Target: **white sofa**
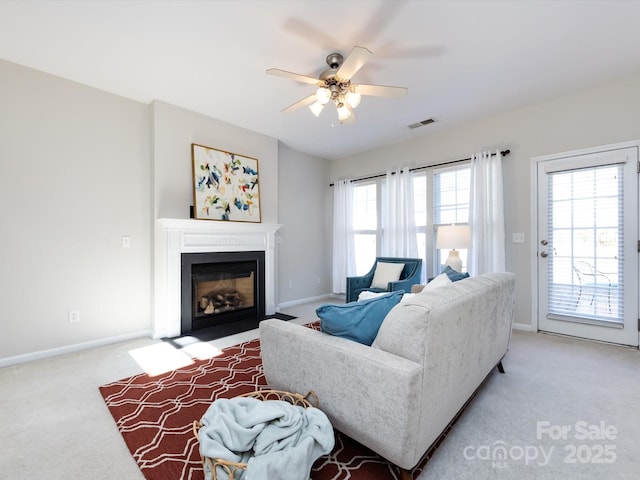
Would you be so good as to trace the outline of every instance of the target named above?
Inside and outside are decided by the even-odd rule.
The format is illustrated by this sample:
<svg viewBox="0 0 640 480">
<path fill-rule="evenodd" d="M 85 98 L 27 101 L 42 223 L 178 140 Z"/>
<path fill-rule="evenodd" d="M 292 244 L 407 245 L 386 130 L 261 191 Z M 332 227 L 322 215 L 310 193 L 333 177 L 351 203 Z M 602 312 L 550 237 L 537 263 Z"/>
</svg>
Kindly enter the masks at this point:
<svg viewBox="0 0 640 480">
<path fill-rule="evenodd" d="M 416 466 L 424 455 L 496 366 L 502 371 L 501 361 L 508 349 L 514 312 L 514 296 L 515 276 L 511 273 L 492 273 L 459 281 L 452 284 L 417 294 L 394 307 L 385 318 L 372 345 L 368 346 L 281 320 L 268 320 L 260 322 L 260 334 L 264 372 L 271 388 L 301 393 L 313 390 L 318 396 L 321 410 L 325 412 L 336 429 L 368 447 L 400 468 L 403 478 L 411 478 L 409 470 Z"/>
</svg>

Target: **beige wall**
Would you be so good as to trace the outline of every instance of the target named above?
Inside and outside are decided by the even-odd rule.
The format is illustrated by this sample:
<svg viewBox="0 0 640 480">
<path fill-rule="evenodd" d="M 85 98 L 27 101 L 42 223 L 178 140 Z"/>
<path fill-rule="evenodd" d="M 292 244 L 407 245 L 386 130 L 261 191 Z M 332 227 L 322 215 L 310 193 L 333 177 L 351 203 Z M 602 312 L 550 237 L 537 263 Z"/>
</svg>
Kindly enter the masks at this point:
<svg viewBox="0 0 640 480">
<path fill-rule="evenodd" d="M 283 223 L 278 251 L 277 303 L 292 303 L 330 293 L 331 193 L 328 182 L 341 176 L 377 173 L 400 164 L 398 159 L 415 166 L 465 157 L 475 151 L 491 148 L 510 148 L 512 153 L 505 161 L 507 233 L 525 232 L 526 244 L 507 243 L 507 267 L 518 275 L 516 322 L 531 327 L 531 157 L 640 138 L 640 75 L 514 111 L 494 115 L 444 131 L 435 130 L 406 143 L 331 162 L 294 151 L 272 138 L 161 102 L 146 105 L 0 60 L 0 217 L 2 224 L 0 251 L 0 365 L 13 359 L 145 334 L 149 330 L 151 313 L 152 227 L 158 217 L 187 218 L 192 201 L 190 144 L 199 143 L 259 158 L 263 222 Z M 68 321 L 68 310 L 79 310 L 81 322 L 70 325 Z M 131 249 L 121 248 L 122 235 L 130 235 Z"/>
<path fill-rule="evenodd" d="M 443 131 L 428 132 L 429 126 L 425 127 L 421 137 L 405 143 L 364 153 L 331 163 L 331 178 L 336 179 L 345 176 L 358 176 L 385 171 L 389 167 L 401 166 L 401 162 L 416 166 L 469 157 L 472 153 L 486 149 L 509 148 L 512 153 L 504 159 L 505 204 L 507 243 L 507 268 L 517 274 L 516 322 L 525 328 L 535 328 L 538 322 L 531 320 L 531 283 L 533 258 L 532 253 L 531 158 L 536 156 L 625 141 L 640 139 L 640 74 L 621 80 L 513 111 L 493 115 Z M 511 244 L 511 234 L 515 232 L 525 232 L 525 244 Z"/>
<path fill-rule="evenodd" d="M 123 338 L 142 334 L 149 329 L 150 292 L 150 252 L 149 109 L 146 105 L 0 60 L 0 325 L 0 359 L 113 337 Z M 80 311 L 80 323 L 68 323 L 68 310 Z M 121 248 L 122 235 L 130 236 L 131 248 Z"/>
<path fill-rule="evenodd" d="M 281 144 L 279 169 L 280 175 L 279 219 L 283 226 L 278 233 L 279 241 L 278 248 L 279 256 L 278 267 L 277 296 L 280 304 L 296 303 L 328 294 L 331 290 L 331 211 L 326 204 L 331 192 L 329 186 L 329 161 L 298 152 Z"/>
<path fill-rule="evenodd" d="M 47 74 L 0 60 L 0 218 L 2 223 L 0 251 L 0 366 L 148 334 L 152 307 L 153 229 L 156 218 L 188 218 L 192 201 L 191 142 L 259 158 L 262 222 L 282 224 L 282 246 L 276 250 L 278 269 L 284 275 L 277 285 L 291 281 L 294 287 L 282 292 L 286 301 L 309 298 L 328 292 L 328 269 L 325 237 L 329 223 L 324 205 L 329 163 L 283 146 L 284 174 L 280 173 L 278 140 L 159 101 L 146 105 Z M 80 323 L 69 324 L 68 311 L 80 311 Z M 131 248 L 121 248 L 121 236 L 130 236 Z M 307 204 L 295 200 L 306 194 Z M 283 302 L 276 291 L 276 303 Z"/>
<path fill-rule="evenodd" d="M 278 140 L 181 108 L 155 100 L 152 105 L 152 141 L 153 147 L 152 162 L 154 218 L 189 218 L 189 206 L 193 204 L 191 143 L 195 143 L 239 154 L 258 159 L 259 170 L 262 223 L 278 223 Z"/>
</svg>

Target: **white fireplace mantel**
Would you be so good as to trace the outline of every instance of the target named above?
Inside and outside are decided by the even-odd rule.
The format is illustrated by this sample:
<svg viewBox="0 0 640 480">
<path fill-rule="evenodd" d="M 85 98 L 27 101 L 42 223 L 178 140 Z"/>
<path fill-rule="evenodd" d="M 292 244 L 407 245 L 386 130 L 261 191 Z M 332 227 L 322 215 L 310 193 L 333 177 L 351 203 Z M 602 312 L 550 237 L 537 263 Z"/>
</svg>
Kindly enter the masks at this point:
<svg viewBox="0 0 640 480">
<path fill-rule="evenodd" d="M 265 251 L 265 313 L 269 315 L 274 314 L 276 309 L 275 296 L 275 233 L 282 225 L 275 224 L 179 219 L 159 219 L 156 226 L 154 254 L 154 289 L 153 334 L 154 338 L 172 337 L 179 336 L 181 332 L 181 253 L 188 253 L 255 251 Z"/>
</svg>

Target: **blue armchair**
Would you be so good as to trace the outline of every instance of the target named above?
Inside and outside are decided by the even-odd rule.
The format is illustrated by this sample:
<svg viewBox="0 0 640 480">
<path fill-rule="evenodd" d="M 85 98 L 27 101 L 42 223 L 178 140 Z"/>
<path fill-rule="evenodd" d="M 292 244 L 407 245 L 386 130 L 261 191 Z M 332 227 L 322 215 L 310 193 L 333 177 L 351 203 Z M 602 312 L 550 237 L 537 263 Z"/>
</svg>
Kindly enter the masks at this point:
<svg viewBox="0 0 640 480">
<path fill-rule="evenodd" d="M 390 291 L 404 290 L 408 293 L 410 292 L 412 285 L 419 284 L 421 279 L 421 274 L 422 260 L 418 258 L 377 257 L 372 268 L 367 274 L 360 276 L 347 277 L 346 286 L 346 303 L 356 301 L 359 294 L 363 291 L 381 292 Z M 404 267 L 400 275 L 400 280 L 389 282 L 386 289 L 382 288 L 372 288 L 371 285 L 376 269 L 378 262 L 389 263 L 404 263 Z"/>
</svg>

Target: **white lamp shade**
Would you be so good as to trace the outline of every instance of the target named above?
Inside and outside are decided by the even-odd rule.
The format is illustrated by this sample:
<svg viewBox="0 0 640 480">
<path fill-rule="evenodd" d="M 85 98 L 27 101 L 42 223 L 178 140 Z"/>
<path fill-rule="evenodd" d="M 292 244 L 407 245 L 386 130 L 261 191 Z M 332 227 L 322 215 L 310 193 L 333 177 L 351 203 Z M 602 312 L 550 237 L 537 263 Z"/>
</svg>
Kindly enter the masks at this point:
<svg viewBox="0 0 640 480">
<path fill-rule="evenodd" d="M 342 122 L 351 116 L 351 112 L 344 104 L 340 104 L 337 108 L 339 120 Z"/>
<path fill-rule="evenodd" d="M 361 94 L 356 92 L 349 91 L 346 95 L 345 98 L 347 102 L 352 108 L 356 108 L 360 103 L 361 99 Z"/>
<path fill-rule="evenodd" d="M 321 87 L 317 90 L 316 95 L 316 101 L 323 105 L 327 103 L 331 97 L 331 93 L 329 89 L 325 87 Z"/>
<path fill-rule="evenodd" d="M 319 116 L 322 111 L 324 107 L 324 105 L 317 101 L 312 104 L 309 107 L 313 114 L 317 117 L 319 117 Z"/>
<path fill-rule="evenodd" d="M 471 238 L 470 227 L 467 225 L 443 225 L 438 227 L 437 233 L 436 248 L 441 249 L 465 249 L 471 247 Z"/>
</svg>

